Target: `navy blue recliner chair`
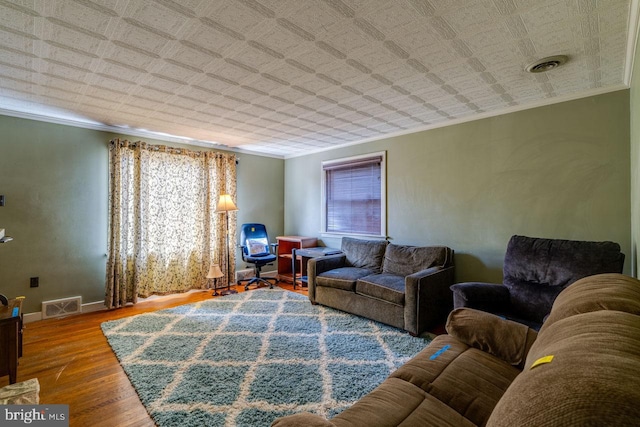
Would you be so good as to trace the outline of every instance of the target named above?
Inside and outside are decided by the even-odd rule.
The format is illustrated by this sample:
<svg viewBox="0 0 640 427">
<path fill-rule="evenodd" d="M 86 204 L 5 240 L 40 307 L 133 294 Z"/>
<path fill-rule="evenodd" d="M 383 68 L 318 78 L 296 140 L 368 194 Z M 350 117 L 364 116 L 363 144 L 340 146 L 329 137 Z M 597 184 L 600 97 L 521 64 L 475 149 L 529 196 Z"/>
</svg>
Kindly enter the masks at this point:
<svg viewBox="0 0 640 427">
<path fill-rule="evenodd" d="M 278 244 L 270 243 L 265 225 L 256 223 L 248 223 L 241 226 L 240 243 L 242 258 L 246 263 L 254 265 L 255 276 L 249 279 L 242 279 L 238 281 L 239 285 L 246 281 L 245 290 L 254 284 L 258 285 L 263 284 L 268 285 L 271 289 L 278 279 L 269 277 L 264 278 L 260 276 L 261 270 L 263 266 L 272 264 L 276 259 L 275 249 Z"/>
<path fill-rule="evenodd" d="M 467 307 L 489 312 L 527 325 L 538 331 L 549 312 L 553 303 L 560 292 L 574 282 L 584 277 L 605 273 L 622 273 L 625 258 L 618 243 L 607 241 L 597 242 L 539 238 L 515 235 L 509 241 L 505 255 L 502 284 L 494 284 L 478 282 L 457 283 L 450 287 L 453 292 L 454 308 Z"/>
</svg>

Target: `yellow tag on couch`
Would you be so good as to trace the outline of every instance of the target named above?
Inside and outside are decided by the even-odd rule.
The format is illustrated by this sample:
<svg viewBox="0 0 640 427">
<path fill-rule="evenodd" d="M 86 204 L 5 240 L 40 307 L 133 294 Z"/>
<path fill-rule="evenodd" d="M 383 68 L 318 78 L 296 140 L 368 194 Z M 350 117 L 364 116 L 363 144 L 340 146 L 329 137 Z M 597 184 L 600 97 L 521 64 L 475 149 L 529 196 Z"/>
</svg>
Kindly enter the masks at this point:
<svg viewBox="0 0 640 427">
<path fill-rule="evenodd" d="M 553 355 L 549 355 L 540 358 L 535 361 L 530 368 L 531 369 L 532 369 L 539 365 L 549 363 L 553 360 L 554 356 Z"/>
</svg>

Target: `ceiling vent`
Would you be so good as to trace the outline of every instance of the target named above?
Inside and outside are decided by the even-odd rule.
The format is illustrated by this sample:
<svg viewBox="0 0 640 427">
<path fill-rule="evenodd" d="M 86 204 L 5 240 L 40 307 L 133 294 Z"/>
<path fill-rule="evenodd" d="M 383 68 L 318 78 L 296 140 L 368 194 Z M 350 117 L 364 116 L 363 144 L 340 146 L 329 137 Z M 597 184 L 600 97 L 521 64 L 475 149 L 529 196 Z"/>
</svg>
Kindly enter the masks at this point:
<svg viewBox="0 0 640 427">
<path fill-rule="evenodd" d="M 558 55 L 554 56 L 546 57 L 529 64 L 524 70 L 530 73 L 536 73 L 545 72 L 556 68 L 562 65 L 568 61 L 568 57 L 564 55 Z"/>
</svg>

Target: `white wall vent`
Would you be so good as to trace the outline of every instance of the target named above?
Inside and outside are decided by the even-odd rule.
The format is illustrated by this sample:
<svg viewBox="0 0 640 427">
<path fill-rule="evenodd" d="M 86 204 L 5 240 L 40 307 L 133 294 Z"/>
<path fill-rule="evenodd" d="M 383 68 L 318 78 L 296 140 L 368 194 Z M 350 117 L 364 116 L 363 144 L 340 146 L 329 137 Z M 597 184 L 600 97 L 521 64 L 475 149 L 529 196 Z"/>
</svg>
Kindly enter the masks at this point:
<svg viewBox="0 0 640 427">
<path fill-rule="evenodd" d="M 42 302 L 42 319 L 45 319 L 65 316 L 73 314 L 78 314 L 82 312 L 82 300 L 81 296 L 66 298 Z"/>
</svg>

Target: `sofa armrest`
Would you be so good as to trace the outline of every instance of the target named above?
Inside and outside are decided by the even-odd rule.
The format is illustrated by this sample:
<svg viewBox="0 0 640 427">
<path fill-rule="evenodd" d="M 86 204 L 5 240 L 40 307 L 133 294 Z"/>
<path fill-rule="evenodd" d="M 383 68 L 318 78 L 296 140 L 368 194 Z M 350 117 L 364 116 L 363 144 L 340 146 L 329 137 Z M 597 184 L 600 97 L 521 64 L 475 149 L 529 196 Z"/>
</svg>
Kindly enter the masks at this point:
<svg viewBox="0 0 640 427">
<path fill-rule="evenodd" d="M 466 308 L 459 308 L 454 310 L 449 314 L 445 328 L 450 335 L 470 346 L 491 354 L 512 365 L 523 368 L 529 350 L 537 337 L 537 332 L 525 325 L 505 319 L 487 312 Z"/>
<path fill-rule="evenodd" d="M 418 335 L 427 330 L 444 322 L 447 315 L 452 309 L 452 298 L 450 288 L 454 281 L 454 266 L 449 267 L 432 267 L 405 277 L 404 329 L 414 335 Z"/>
<path fill-rule="evenodd" d="M 467 307 L 490 312 L 507 312 L 510 305 L 510 298 L 509 289 L 505 286 L 501 284 L 478 282 L 457 283 L 450 288 L 453 293 L 453 308 Z"/>
<path fill-rule="evenodd" d="M 308 290 L 309 300 L 313 303 L 315 303 L 315 297 L 316 279 L 317 275 L 330 270 L 346 266 L 346 256 L 343 252 L 339 254 L 329 255 L 308 259 L 307 268 Z"/>
<path fill-rule="evenodd" d="M 278 418 L 271 423 L 271 427 L 298 427 L 302 426 L 309 427 L 334 427 L 334 424 L 328 420 L 315 414 L 304 412 L 306 413 L 300 413 Z"/>
</svg>

